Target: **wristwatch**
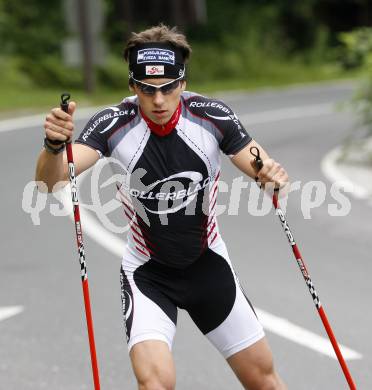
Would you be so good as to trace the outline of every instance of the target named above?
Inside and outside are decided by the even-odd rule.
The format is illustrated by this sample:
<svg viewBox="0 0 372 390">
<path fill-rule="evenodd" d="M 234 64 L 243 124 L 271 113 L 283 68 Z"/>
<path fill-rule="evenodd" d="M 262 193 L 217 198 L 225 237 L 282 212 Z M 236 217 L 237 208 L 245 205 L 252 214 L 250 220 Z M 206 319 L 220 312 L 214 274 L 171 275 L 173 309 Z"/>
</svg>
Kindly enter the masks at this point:
<svg viewBox="0 0 372 390">
<path fill-rule="evenodd" d="M 45 136 L 43 145 L 47 152 L 57 155 L 65 150 L 65 143 L 66 142 L 62 141 L 51 140 L 46 137 Z M 54 146 L 61 145 L 57 148 L 54 148 L 51 146 L 49 145 L 56 145 Z"/>
</svg>

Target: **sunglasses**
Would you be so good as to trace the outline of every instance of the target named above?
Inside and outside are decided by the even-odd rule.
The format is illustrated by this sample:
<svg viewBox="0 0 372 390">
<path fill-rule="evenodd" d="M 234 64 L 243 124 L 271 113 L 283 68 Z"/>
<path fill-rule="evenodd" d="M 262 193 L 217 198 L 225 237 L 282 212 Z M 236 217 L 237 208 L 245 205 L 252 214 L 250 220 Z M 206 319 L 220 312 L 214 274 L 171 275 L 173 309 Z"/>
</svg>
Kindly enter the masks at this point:
<svg viewBox="0 0 372 390">
<path fill-rule="evenodd" d="M 139 89 L 141 90 L 141 92 L 147 95 L 153 95 L 158 91 L 165 95 L 172 93 L 179 85 L 180 81 L 182 80 L 184 76 L 183 75 L 178 78 L 169 82 L 159 85 L 155 85 L 146 83 L 138 80 L 132 77 L 131 78 Z"/>
</svg>

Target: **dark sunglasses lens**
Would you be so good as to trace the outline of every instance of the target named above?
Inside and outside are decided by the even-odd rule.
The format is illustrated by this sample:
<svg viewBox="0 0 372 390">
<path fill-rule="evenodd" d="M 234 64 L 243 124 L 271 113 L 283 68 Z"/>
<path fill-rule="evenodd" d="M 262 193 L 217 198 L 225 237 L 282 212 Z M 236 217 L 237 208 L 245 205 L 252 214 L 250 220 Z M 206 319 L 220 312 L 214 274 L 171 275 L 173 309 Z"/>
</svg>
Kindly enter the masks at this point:
<svg viewBox="0 0 372 390">
<path fill-rule="evenodd" d="M 155 94 L 156 90 L 156 88 L 145 84 L 140 83 L 142 84 L 137 83 L 137 84 L 141 90 L 144 94 L 151 95 Z"/>
<path fill-rule="evenodd" d="M 166 94 L 171 92 L 178 87 L 179 83 L 179 80 L 175 80 L 175 81 L 169 84 L 165 85 L 160 88 L 163 94 Z"/>
</svg>

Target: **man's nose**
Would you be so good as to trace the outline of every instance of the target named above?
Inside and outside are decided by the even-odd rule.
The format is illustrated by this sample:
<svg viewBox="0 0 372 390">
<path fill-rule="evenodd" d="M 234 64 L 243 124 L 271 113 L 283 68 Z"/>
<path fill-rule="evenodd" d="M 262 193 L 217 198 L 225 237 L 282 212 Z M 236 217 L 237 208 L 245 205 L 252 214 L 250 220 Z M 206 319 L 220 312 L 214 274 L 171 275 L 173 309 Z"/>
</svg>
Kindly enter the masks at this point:
<svg viewBox="0 0 372 390">
<path fill-rule="evenodd" d="M 154 95 L 153 98 L 153 103 L 158 106 L 162 105 L 164 102 L 164 96 L 160 90 L 157 90 Z"/>
</svg>

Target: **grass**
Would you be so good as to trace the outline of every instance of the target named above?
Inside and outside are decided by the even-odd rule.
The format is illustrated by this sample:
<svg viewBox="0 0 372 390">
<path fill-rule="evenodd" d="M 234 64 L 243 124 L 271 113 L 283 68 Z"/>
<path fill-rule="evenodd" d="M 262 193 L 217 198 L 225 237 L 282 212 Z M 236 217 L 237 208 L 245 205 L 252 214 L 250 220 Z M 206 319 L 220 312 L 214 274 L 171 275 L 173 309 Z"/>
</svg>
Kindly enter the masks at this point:
<svg viewBox="0 0 372 390">
<path fill-rule="evenodd" d="M 216 91 L 239 90 L 253 91 L 258 89 L 270 87 L 279 88 L 297 84 L 306 84 L 349 79 L 357 79 L 361 77 L 360 71 L 347 71 L 342 70 L 337 66 L 327 64 L 306 66 L 295 63 L 282 64 L 280 67 L 270 67 L 261 71 L 258 68 L 254 74 L 250 75 L 243 79 L 218 80 L 214 82 L 198 83 L 197 87 L 199 91 L 204 91 L 208 93 L 212 93 Z"/>
</svg>

